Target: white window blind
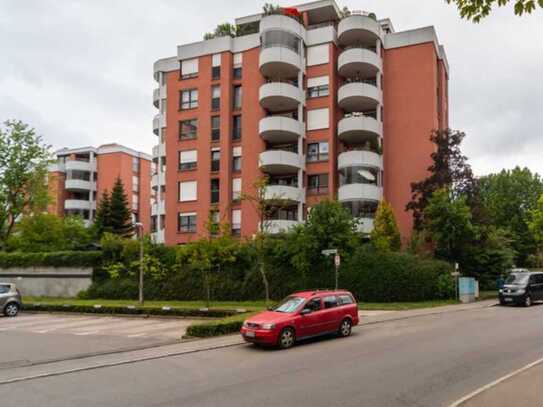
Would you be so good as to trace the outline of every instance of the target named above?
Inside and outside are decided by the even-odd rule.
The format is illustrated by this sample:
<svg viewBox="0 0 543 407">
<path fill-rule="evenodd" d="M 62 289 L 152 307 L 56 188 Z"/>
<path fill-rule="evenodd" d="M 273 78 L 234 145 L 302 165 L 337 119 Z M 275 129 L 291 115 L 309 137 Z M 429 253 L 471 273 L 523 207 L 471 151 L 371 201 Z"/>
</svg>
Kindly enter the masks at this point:
<svg viewBox="0 0 543 407">
<path fill-rule="evenodd" d="M 307 129 L 312 130 L 328 128 L 329 126 L 329 108 L 323 108 L 321 109 L 307 110 Z"/>
<path fill-rule="evenodd" d="M 236 53 L 234 54 L 233 55 L 233 65 L 234 67 L 238 67 L 242 65 L 242 53 Z"/>
<path fill-rule="evenodd" d="M 233 155 L 233 157 L 241 157 L 242 155 L 242 147 L 238 146 L 236 147 L 234 147 L 232 151 Z"/>
<path fill-rule="evenodd" d="M 237 209 L 233 210 L 232 211 L 232 224 L 235 225 L 240 225 L 241 223 L 241 210 Z"/>
<path fill-rule="evenodd" d="M 232 199 L 235 200 L 240 199 L 241 196 L 242 182 L 241 178 L 235 178 L 233 179 L 232 188 Z"/>
<path fill-rule="evenodd" d="M 308 78 L 307 81 L 307 86 L 308 88 L 322 86 L 329 85 L 329 77 L 327 76 L 321 76 L 319 77 Z"/>
<path fill-rule="evenodd" d="M 189 181 L 185 182 L 180 182 L 179 185 L 179 202 L 193 201 L 197 200 L 197 181 Z"/>
<path fill-rule="evenodd" d="M 181 69 L 182 75 L 186 75 L 197 74 L 198 72 L 198 60 L 199 59 L 196 58 L 188 60 L 183 60 L 182 62 Z"/>
<path fill-rule="evenodd" d="M 324 64 L 329 62 L 329 48 L 327 43 L 322 45 L 314 46 L 307 48 L 307 66 L 317 65 Z"/>
<path fill-rule="evenodd" d="M 197 160 L 197 150 L 189 150 L 185 151 L 181 151 L 180 154 L 180 163 L 189 163 L 196 162 Z"/>
<path fill-rule="evenodd" d="M 212 59 L 212 65 L 213 67 L 217 67 L 221 65 L 221 54 L 213 54 Z"/>
</svg>

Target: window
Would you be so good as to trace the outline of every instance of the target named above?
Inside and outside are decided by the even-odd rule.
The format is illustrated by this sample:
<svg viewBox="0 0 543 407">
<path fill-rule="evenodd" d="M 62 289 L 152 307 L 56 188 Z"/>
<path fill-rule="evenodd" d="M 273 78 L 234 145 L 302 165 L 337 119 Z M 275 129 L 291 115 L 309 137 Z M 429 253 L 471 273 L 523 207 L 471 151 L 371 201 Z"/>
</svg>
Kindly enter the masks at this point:
<svg viewBox="0 0 543 407">
<path fill-rule="evenodd" d="M 242 132 L 240 131 L 242 130 L 241 123 L 241 115 L 233 116 L 232 140 L 240 140 Z"/>
<path fill-rule="evenodd" d="M 197 151 L 195 150 L 188 150 L 186 151 L 180 151 L 179 154 L 179 170 L 182 171 L 191 170 L 197 168 Z"/>
<path fill-rule="evenodd" d="M 179 122 L 179 140 L 187 140 L 196 139 L 197 135 L 198 124 L 197 119 L 189 119 L 191 120 L 186 120 Z"/>
<path fill-rule="evenodd" d="M 137 210 L 139 205 L 139 196 L 137 194 L 133 194 L 132 197 L 132 208 L 133 210 Z"/>
<path fill-rule="evenodd" d="M 213 235 L 217 235 L 219 232 L 220 218 L 220 214 L 219 210 L 211 210 L 209 215 L 210 221 L 210 234 Z"/>
<path fill-rule="evenodd" d="M 242 78 L 242 53 L 235 53 L 233 56 L 233 76 L 235 80 L 238 80 Z"/>
<path fill-rule="evenodd" d="M 304 307 L 304 309 L 308 309 L 313 312 L 318 311 L 321 309 L 321 302 L 320 298 L 313 298 L 315 299 L 311 299 L 309 302 L 308 301 Z"/>
<path fill-rule="evenodd" d="M 300 54 L 300 40 L 295 34 L 282 30 L 267 30 L 262 35 L 262 49 L 275 46 L 278 46 L 290 49 L 299 54 Z"/>
<path fill-rule="evenodd" d="M 138 192 L 139 190 L 139 177 L 137 176 L 133 176 L 132 179 L 132 191 L 134 192 Z"/>
<path fill-rule="evenodd" d="M 211 109 L 212 111 L 216 111 L 220 109 L 220 86 L 218 85 L 214 85 L 216 86 L 212 86 L 212 92 Z"/>
<path fill-rule="evenodd" d="M 211 203 L 218 203 L 220 199 L 220 180 L 217 178 L 211 180 L 210 188 L 211 192 Z"/>
<path fill-rule="evenodd" d="M 324 64 L 329 62 L 329 48 L 328 44 L 324 44 L 320 45 L 307 47 L 307 66 L 317 65 Z"/>
<path fill-rule="evenodd" d="M 234 201 L 238 201 L 241 199 L 242 183 L 242 179 L 240 178 L 234 178 L 232 184 L 232 200 Z"/>
<path fill-rule="evenodd" d="M 314 143 L 308 144 L 307 155 L 307 161 L 313 162 L 314 161 L 321 161 L 328 160 L 328 153 L 329 151 L 328 146 L 328 142 L 320 142 L 318 143 Z"/>
<path fill-rule="evenodd" d="M 10 286 L 8 285 L 0 285 L 0 294 L 4 294 L 10 292 Z"/>
<path fill-rule="evenodd" d="M 315 109 L 307 111 L 307 130 L 325 129 L 329 127 L 329 108 L 323 108 L 321 109 Z"/>
<path fill-rule="evenodd" d="M 377 209 L 378 203 L 377 201 L 353 201 L 349 202 L 344 202 L 343 207 L 350 213 L 352 217 L 357 218 L 363 218 L 370 219 L 374 218 Z"/>
<path fill-rule="evenodd" d="M 308 175 L 308 194 L 328 194 L 328 174 L 318 174 L 316 175 Z"/>
<path fill-rule="evenodd" d="M 196 57 L 195 59 L 185 60 L 181 62 L 181 79 L 187 79 L 194 78 L 198 76 L 198 60 Z"/>
<path fill-rule="evenodd" d="M 220 149 L 212 149 L 211 154 L 211 171 L 219 171 L 220 169 Z"/>
<path fill-rule="evenodd" d="M 139 158 L 137 157 L 132 157 L 132 171 L 135 173 L 139 173 Z"/>
<path fill-rule="evenodd" d="M 238 86 L 234 86 L 233 97 L 233 107 L 236 111 L 236 109 L 241 109 L 242 105 L 242 88 L 239 84 Z"/>
<path fill-rule="evenodd" d="M 353 304 L 354 302 L 353 298 L 349 295 L 340 295 L 339 298 L 339 305 L 342 305 Z"/>
<path fill-rule="evenodd" d="M 178 218 L 178 231 L 181 233 L 195 233 L 197 225 L 196 224 L 196 213 L 179 213 Z"/>
<path fill-rule="evenodd" d="M 329 81 L 328 76 L 323 76 L 321 77 L 309 78 L 307 81 L 307 92 L 308 98 L 312 98 L 316 97 L 327 96 L 329 95 Z"/>
<path fill-rule="evenodd" d="M 337 299 L 335 296 L 327 296 L 323 298 L 324 309 L 327 309 L 337 307 L 338 304 Z"/>
<path fill-rule="evenodd" d="M 212 69 L 212 80 L 216 80 L 220 79 L 220 73 L 221 67 L 219 66 L 213 66 Z"/>
<path fill-rule="evenodd" d="M 379 185 L 379 170 L 373 167 L 355 166 L 351 167 L 347 167 L 340 170 L 340 186 L 351 184 L 368 184 Z"/>
<path fill-rule="evenodd" d="M 179 202 L 184 202 L 193 201 L 197 200 L 197 181 L 187 181 L 185 182 L 179 182 Z"/>
<path fill-rule="evenodd" d="M 232 168 L 233 172 L 237 172 L 241 171 L 241 161 L 242 151 L 241 147 L 234 147 L 233 149 Z"/>
<path fill-rule="evenodd" d="M 189 89 L 187 90 L 182 90 L 180 93 L 180 106 L 181 110 L 193 109 L 198 107 L 198 90 L 196 89 Z"/>
<path fill-rule="evenodd" d="M 232 235 L 237 236 L 241 235 L 241 210 L 237 209 L 233 210 L 232 211 Z"/>
<path fill-rule="evenodd" d="M 211 119 L 211 141 L 215 142 L 220 140 L 220 116 L 212 116 Z"/>
</svg>

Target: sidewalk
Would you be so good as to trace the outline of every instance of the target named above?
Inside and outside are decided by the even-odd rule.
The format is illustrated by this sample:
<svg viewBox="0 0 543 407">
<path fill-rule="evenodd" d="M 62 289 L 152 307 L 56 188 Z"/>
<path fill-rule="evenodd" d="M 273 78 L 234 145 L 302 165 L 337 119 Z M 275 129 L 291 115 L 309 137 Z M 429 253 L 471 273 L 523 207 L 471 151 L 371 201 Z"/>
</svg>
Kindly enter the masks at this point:
<svg viewBox="0 0 543 407">
<path fill-rule="evenodd" d="M 483 407 L 490 406 L 494 407 L 529 406 L 539 406 L 543 405 L 543 363 L 540 363 L 515 375 L 479 393 L 465 401 L 452 405 L 455 407 Z"/>
</svg>

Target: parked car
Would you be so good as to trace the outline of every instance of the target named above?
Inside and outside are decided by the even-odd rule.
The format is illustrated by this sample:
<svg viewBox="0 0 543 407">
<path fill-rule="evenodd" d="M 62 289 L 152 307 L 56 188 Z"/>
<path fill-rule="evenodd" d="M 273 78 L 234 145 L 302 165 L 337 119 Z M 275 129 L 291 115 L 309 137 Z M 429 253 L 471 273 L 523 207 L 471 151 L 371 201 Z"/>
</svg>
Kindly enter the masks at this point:
<svg viewBox="0 0 543 407">
<path fill-rule="evenodd" d="M 350 336 L 352 327 L 358 324 L 359 320 L 358 313 L 358 307 L 353 295 L 349 291 L 339 290 L 312 290 L 295 293 L 287 297 L 274 309 L 260 313 L 246 320 L 241 329 L 241 336 L 248 342 L 265 345 L 276 346 L 283 349 L 291 347 L 298 340 L 332 333 L 336 333 L 341 337 Z"/>
<path fill-rule="evenodd" d="M 502 289 L 499 290 L 499 300 L 501 305 L 513 304 L 522 305 L 529 307 L 536 301 L 543 300 L 543 272 L 526 272 L 513 272 L 506 278 Z"/>
<path fill-rule="evenodd" d="M 10 317 L 15 317 L 18 313 L 22 305 L 22 301 L 20 293 L 14 284 L 6 283 L 0 283 L 0 308 L 5 316 Z"/>
</svg>

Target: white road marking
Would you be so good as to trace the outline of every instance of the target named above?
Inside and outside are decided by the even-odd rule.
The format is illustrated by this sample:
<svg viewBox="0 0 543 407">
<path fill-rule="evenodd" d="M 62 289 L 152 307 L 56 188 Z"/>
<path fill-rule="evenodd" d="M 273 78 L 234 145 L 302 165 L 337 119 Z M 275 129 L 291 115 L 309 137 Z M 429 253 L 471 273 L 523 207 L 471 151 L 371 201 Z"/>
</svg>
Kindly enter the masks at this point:
<svg viewBox="0 0 543 407">
<path fill-rule="evenodd" d="M 543 363 L 543 358 L 535 361 L 498 379 L 486 385 L 481 387 L 473 392 L 465 396 L 460 399 L 449 405 L 449 407 L 458 407 L 465 402 L 484 392 L 497 385 L 511 378 L 532 368 L 542 363 Z"/>
</svg>

